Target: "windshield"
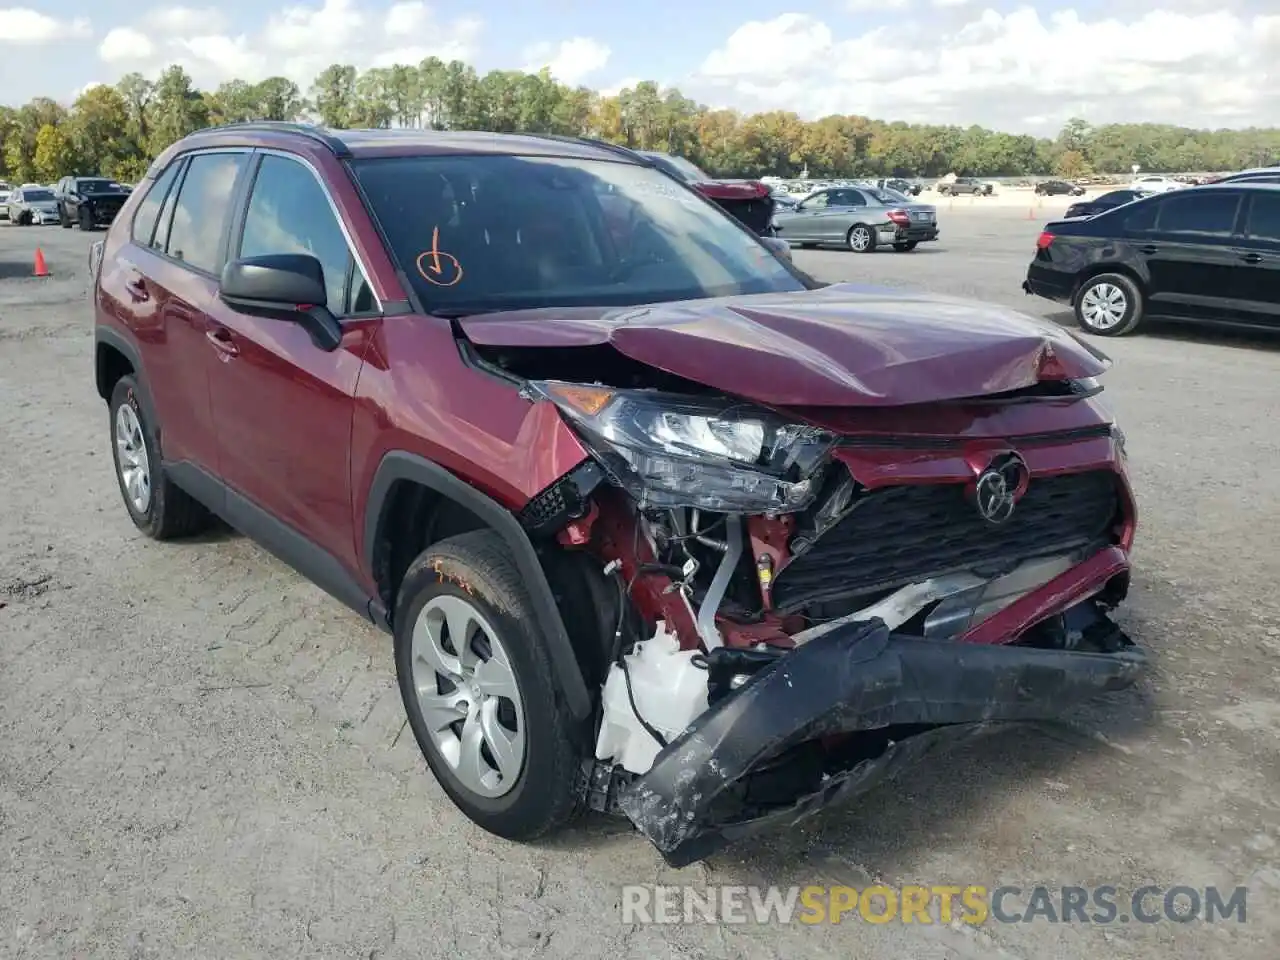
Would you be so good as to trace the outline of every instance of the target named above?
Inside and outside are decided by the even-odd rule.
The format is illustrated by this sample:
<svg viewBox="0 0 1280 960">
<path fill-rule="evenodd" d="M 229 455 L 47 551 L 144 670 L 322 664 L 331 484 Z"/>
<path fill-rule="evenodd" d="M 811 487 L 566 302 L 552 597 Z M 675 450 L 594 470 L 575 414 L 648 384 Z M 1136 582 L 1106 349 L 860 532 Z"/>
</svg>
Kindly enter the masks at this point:
<svg viewBox="0 0 1280 960">
<path fill-rule="evenodd" d="M 807 289 L 800 279 L 754 236 L 712 204 L 653 168 L 611 161 L 507 156 L 439 156 L 358 160 L 351 164 L 392 250 L 428 310 L 452 314 L 556 306 L 638 304 Z"/>
<path fill-rule="evenodd" d="M 46 189 L 28 189 L 23 191 L 24 200 L 30 202 L 53 201 L 54 197 L 51 191 Z"/>
<path fill-rule="evenodd" d="M 118 183 L 108 180 L 103 179 L 79 180 L 78 183 L 79 189 L 85 193 L 89 194 L 121 190 L 122 188 Z"/>
</svg>

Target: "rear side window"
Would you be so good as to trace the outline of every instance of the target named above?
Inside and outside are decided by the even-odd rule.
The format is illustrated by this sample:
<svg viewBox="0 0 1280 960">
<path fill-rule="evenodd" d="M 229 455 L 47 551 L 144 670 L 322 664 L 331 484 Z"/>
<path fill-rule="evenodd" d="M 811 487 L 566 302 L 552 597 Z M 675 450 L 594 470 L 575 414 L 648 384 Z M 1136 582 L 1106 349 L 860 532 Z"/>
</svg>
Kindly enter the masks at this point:
<svg viewBox="0 0 1280 960">
<path fill-rule="evenodd" d="M 151 246 L 162 206 L 177 177 L 182 162 L 174 162 L 169 165 L 160 176 L 155 180 L 139 205 L 133 221 L 131 237 L 135 243 L 142 246 Z"/>
<path fill-rule="evenodd" d="M 237 153 L 196 154 L 189 162 L 187 172 L 179 189 L 165 248 L 168 255 L 204 272 L 215 273 L 222 267 L 222 242 L 236 180 L 246 162 L 246 155 Z"/>
<path fill-rule="evenodd" d="M 245 219 L 239 254 L 241 258 L 286 253 L 310 254 L 318 259 L 322 267 L 328 294 L 328 308 L 340 317 L 345 311 L 347 276 L 352 263 L 352 257 L 344 235 L 323 189 L 310 171 L 297 161 L 267 154 L 262 160 L 253 188 Z"/>
<path fill-rule="evenodd" d="M 1246 229 L 1248 235 L 1257 239 L 1280 243 L 1280 192 L 1275 193 L 1258 191 L 1253 197 Z"/>
<path fill-rule="evenodd" d="M 1238 193 L 1225 193 L 1214 189 L 1203 192 L 1174 193 L 1161 204 L 1158 225 L 1159 231 L 1219 235 L 1229 235 L 1234 231 L 1240 199 Z"/>
</svg>

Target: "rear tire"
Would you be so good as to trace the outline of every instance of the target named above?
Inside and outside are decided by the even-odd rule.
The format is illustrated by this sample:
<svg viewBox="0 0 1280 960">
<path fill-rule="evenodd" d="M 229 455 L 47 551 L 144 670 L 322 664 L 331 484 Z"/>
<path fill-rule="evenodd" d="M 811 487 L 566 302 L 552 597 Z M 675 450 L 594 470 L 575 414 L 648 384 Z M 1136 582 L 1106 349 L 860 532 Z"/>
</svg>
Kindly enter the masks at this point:
<svg viewBox="0 0 1280 960">
<path fill-rule="evenodd" d="M 893 244 L 894 250 L 898 252 L 909 252 L 914 250 L 918 246 L 918 241 L 907 241 L 905 242 L 897 242 Z"/>
<path fill-rule="evenodd" d="M 1087 332 L 1101 336 L 1116 337 L 1132 333 L 1142 321 L 1144 310 L 1144 300 L 1141 290 L 1128 276 L 1116 273 L 1105 273 L 1089 278 L 1078 290 L 1074 305 L 1078 325 Z"/>
<path fill-rule="evenodd" d="M 147 536 L 157 540 L 167 540 L 199 533 L 210 525 L 211 515 L 203 506 L 174 484 L 165 474 L 153 424 L 149 422 L 138 399 L 138 389 L 134 376 L 126 375 L 116 382 L 109 403 L 112 451 L 118 483 L 127 510 L 134 524 Z"/>
<path fill-rule="evenodd" d="M 850 250 L 857 253 L 871 253 L 875 251 L 876 245 L 875 231 L 865 224 L 857 224 L 850 228 L 846 241 Z"/>
<path fill-rule="evenodd" d="M 559 688 L 529 593 L 503 539 L 490 529 L 452 536 L 431 546 L 416 559 L 403 578 L 395 608 L 395 657 L 400 690 L 411 730 L 433 774 L 455 805 L 480 828 L 509 840 L 526 842 L 565 826 L 580 810 L 581 743 L 590 731 L 573 720 Z M 518 769 L 514 759 L 519 741 Z"/>
</svg>

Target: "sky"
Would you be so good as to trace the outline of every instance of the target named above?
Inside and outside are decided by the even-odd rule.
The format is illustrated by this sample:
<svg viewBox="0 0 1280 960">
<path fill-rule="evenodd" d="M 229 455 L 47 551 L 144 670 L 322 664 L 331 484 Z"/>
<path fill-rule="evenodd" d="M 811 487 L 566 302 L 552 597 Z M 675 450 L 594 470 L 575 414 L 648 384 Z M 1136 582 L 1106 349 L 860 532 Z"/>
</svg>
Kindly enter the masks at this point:
<svg viewBox="0 0 1280 960">
<path fill-rule="evenodd" d="M 644 78 L 678 88 L 699 102 L 751 111 L 786 108 L 808 119 L 836 112 L 885 119 L 981 126 L 1052 137 L 1068 117 L 1081 116 L 1091 122 L 1161 122 L 1200 127 L 1280 126 L 1280 0 L 699 0 L 631 0 L 613 5 L 591 0 L 310 0 L 223 0 L 217 7 L 147 6 L 144 0 L 38 0 L 35 6 L 0 8 L 0 102 L 15 105 L 42 94 L 67 103 L 92 83 L 110 83 L 134 69 L 152 77 L 167 63 L 181 63 L 203 88 L 236 77 L 251 81 L 279 73 L 296 81 L 305 93 L 316 73 L 333 61 L 368 67 L 417 62 L 429 55 L 467 60 L 479 70 L 548 68 L 561 81 L 613 92 Z"/>
</svg>

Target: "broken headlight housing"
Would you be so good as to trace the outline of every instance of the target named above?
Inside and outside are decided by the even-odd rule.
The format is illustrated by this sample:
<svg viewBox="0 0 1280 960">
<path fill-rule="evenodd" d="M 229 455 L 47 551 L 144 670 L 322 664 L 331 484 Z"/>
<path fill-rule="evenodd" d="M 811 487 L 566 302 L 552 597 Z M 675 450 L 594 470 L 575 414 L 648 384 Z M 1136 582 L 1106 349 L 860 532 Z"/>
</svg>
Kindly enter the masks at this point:
<svg viewBox="0 0 1280 960">
<path fill-rule="evenodd" d="M 641 506 L 662 508 L 691 507 L 722 512 L 785 513 L 801 510 L 813 500 L 817 486 L 815 471 L 822 464 L 835 438 L 816 427 L 792 423 L 750 404 L 645 390 L 626 390 L 554 381 L 530 382 L 529 395 L 553 402 L 575 427 L 594 456 Z"/>
</svg>

